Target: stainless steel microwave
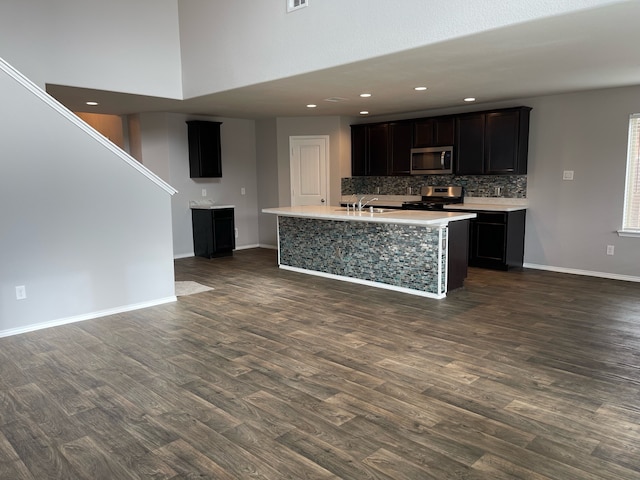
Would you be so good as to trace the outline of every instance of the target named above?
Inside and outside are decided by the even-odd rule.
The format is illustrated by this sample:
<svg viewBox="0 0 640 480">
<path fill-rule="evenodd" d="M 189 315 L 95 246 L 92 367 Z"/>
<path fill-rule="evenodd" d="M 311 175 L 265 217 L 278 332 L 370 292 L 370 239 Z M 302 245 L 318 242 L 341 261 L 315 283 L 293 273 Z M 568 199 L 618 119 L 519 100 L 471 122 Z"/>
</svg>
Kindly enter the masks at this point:
<svg viewBox="0 0 640 480">
<path fill-rule="evenodd" d="M 415 148 L 411 149 L 411 174 L 416 175 L 449 174 L 453 174 L 453 162 L 452 158 L 453 146 L 447 146 L 445 147 L 437 147 Z"/>
</svg>

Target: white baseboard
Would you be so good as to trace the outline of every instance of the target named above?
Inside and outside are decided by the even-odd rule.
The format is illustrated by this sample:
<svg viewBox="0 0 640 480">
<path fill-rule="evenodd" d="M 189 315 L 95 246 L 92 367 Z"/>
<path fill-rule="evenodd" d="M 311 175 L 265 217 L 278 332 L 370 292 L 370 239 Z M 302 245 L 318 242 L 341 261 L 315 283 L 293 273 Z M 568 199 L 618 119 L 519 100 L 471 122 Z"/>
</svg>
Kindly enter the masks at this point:
<svg viewBox="0 0 640 480">
<path fill-rule="evenodd" d="M 413 295 L 436 299 L 441 299 L 446 297 L 446 294 L 436 294 L 423 291 L 406 288 L 383 283 L 343 276 L 322 272 L 284 265 L 280 265 L 279 268 L 299 273 L 307 274 L 337 280 L 385 289 Z"/>
<path fill-rule="evenodd" d="M 560 273 L 564 273 L 610 279 L 634 282 L 640 282 L 640 277 L 600 272 L 583 270 L 552 266 L 527 263 L 524 263 L 523 267 L 533 269 L 551 271 Z"/>
<path fill-rule="evenodd" d="M 235 250 L 243 250 L 248 249 L 257 248 L 260 246 L 257 244 L 250 244 L 252 245 L 248 245 L 236 246 Z"/>
<path fill-rule="evenodd" d="M 39 330 L 47 328 L 59 326 L 121 313 L 155 306 L 177 301 L 176 295 L 164 298 L 136 304 L 127 305 L 120 307 L 93 312 L 86 314 L 30 325 L 22 327 L 4 330 L 0 331 L 0 338 Z"/>
<path fill-rule="evenodd" d="M 234 250 L 243 250 L 257 248 L 276 249 L 277 251 L 277 246 L 273 245 L 257 244 L 251 244 L 247 245 L 237 246 Z M 195 256 L 194 252 L 189 253 L 181 254 L 174 254 L 174 260 L 193 257 Z"/>
</svg>

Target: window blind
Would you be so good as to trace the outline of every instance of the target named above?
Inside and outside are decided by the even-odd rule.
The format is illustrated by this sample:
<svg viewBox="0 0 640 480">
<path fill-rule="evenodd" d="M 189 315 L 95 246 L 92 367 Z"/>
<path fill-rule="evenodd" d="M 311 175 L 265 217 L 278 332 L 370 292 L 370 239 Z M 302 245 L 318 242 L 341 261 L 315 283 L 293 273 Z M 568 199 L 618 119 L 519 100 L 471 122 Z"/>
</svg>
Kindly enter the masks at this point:
<svg viewBox="0 0 640 480">
<path fill-rule="evenodd" d="M 630 116 L 629 129 L 628 155 L 627 164 L 627 173 L 625 193 L 625 204 L 623 230 L 635 230 L 640 231 L 640 114 L 634 114 Z"/>
</svg>

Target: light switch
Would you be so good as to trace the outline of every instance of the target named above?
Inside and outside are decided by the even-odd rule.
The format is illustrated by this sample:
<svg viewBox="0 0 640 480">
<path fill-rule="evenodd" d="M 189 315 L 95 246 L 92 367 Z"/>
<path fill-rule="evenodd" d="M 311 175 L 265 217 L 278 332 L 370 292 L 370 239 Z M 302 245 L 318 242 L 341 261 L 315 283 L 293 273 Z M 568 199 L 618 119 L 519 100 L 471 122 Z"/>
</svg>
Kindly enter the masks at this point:
<svg viewBox="0 0 640 480">
<path fill-rule="evenodd" d="M 246 194 L 246 190 L 245 187 L 241 187 L 241 195 L 245 195 Z"/>
<path fill-rule="evenodd" d="M 564 171 L 563 172 L 563 180 L 573 180 L 574 178 L 574 171 L 570 170 L 566 170 Z"/>
</svg>

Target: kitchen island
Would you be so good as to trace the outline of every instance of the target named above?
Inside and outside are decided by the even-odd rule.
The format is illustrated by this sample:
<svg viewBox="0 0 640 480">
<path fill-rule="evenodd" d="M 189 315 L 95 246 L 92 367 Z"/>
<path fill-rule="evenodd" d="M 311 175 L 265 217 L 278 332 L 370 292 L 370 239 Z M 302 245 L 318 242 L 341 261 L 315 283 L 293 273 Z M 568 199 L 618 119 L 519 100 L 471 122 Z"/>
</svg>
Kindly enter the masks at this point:
<svg viewBox="0 0 640 480">
<path fill-rule="evenodd" d="M 278 215 L 278 261 L 280 268 L 394 290 L 434 298 L 444 298 L 448 290 L 460 287 L 466 275 L 468 228 L 468 220 L 476 217 L 474 213 L 465 212 L 419 211 L 368 208 L 360 212 L 334 206 L 299 206 L 262 209 L 263 213 Z"/>
</svg>

